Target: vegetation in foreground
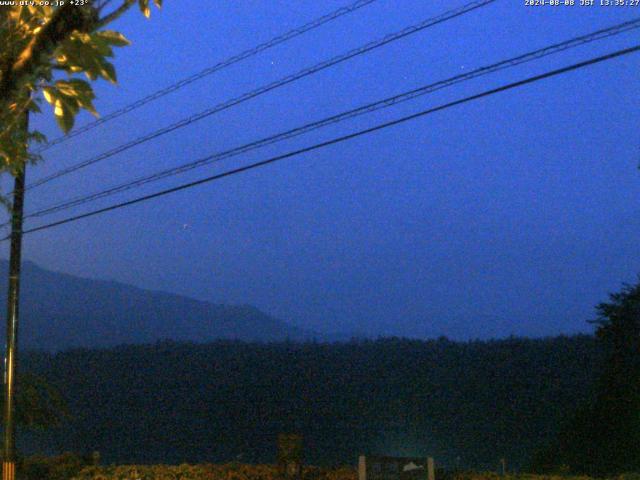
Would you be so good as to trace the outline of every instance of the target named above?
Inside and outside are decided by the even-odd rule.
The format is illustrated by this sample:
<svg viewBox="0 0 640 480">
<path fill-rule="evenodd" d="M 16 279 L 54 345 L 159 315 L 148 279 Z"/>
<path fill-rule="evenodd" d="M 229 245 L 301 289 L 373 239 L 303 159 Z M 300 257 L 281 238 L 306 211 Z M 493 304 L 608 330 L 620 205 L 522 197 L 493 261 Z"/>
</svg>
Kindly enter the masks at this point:
<svg viewBox="0 0 640 480">
<path fill-rule="evenodd" d="M 592 395 L 591 381 L 597 365 L 598 351 L 594 337 L 580 336 L 534 340 L 513 338 L 501 341 L 458 343 L 444 339 L 429 341 L 386 339 L 336 344 L 253 344 L 223 341 L 206 344 L 164 343 L 97 350 L 75 350 L 54 354 L 28 354 L 22 365 L 40 376 L 65 395 L 72 417 L 62 426 L 31 437 L 30 451 L 74 451 L 83 453 L 99 450 L 105 463 L 189 463 L 238 461 L 263 464 L 274 460 L 277 433 L 294 431 L 303 434 L 305 460 L 314 465 L 355 464 L 358 454 L 432 455 L 443 465 L 496 471 L 501 458 L 506 458 L 508 468 L 525 469 L 533 450 L 554 439 L 559 423 Z"/>
<path fill-rule="evenodd" d="M 456 343 L 443 339 L 429 342 L 391 339 L 334 344 L 245 344 L 237 342 L 218 342 L 205 345 L 165 343 L 100 350 L 77 350 L 56 354 L 31 354 L 29 367 L 67 395 L 73 419 L 48 433 L 45 442 L 62 450 L 100 450 L 111 463 L 194 463 L 235 459 L 256 464 L 271 461 L 277 433 L 296 431 L 304 436 L 307 462 L 322 465 L 352 463 L 360 452 L 415 456 L 432 455 L 443 465 L 494 470 L 501 457 L 516 470 L 589 474 L 605 477 L 639 470 L 640 462 L 640 285 L 626 287 L 597 308 L 597 340 L 586 336 L 531 340 L 512 338 L 504 341 Z"/>
<path fill-rule="evenodd" d="M 283 478 L 277 466 L 273 465 L 252 465 L 237 463 L 220 464 L 178 465 L 152 465 L 86 466 L 86 459 L 70 454 L 55 457 L 34 457 L 20 465 L 20 480 L 29 480 L 178 480 L 278 480 Z M 492 472 L 459 472 L 436 470 L 436 480 L 589 480 L 593 477 L 581 476 L 517 474 L 500 475 Z M 305 466 L 300 480 L 357 480 L 358 476 L 356 468 L 351 466 L 324 468 Z M 613 480 L 640 480 L 640 474 L 624 474 L 614 477 L 609 477 Z"/>
</svg>

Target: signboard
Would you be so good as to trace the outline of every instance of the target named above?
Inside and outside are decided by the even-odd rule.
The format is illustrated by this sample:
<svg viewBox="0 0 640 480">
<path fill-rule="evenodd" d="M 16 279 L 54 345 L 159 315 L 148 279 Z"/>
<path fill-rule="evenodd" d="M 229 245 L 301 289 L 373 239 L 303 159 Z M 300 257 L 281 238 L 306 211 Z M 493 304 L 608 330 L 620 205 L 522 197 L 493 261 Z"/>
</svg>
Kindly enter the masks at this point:
<svg viewBox="0 0 640 480">
<path fill-rule="evenodd" d="M 358 480 L 435 480 L 435 470 L 433 458 L 429 457 L 402 457 L 380 456 L 369 456 L 362 455 L 359 457 L 358 470 Z"/>
</svg>

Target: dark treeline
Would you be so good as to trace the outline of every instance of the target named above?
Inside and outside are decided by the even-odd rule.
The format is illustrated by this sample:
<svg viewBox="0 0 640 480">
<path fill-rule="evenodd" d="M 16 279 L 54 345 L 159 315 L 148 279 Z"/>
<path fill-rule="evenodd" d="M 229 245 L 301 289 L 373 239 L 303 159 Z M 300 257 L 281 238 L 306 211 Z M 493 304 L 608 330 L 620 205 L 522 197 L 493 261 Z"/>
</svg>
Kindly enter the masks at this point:
<svg viewBox="0 0 640 480">
<path fill-rule="evenodd" d="M 594 337 L 576 336 L 533 340 L 513 338 L 501 341 L 457 343 L 444 339 L 429 341 L 386 339 L 336 344 L 255 344 L 220 342 L 206 344 L 164 343 L 97 350 L 77 349 L 56 354 L 26 353 L 21 367 L 43 376 L 66 397 L 72 417 L 64 426 L 41 434 L 21 436 L 31 450 L 46 447 L 50 452 L 70 450 L 82 453 L 97 449 L 105 462 L 169 463 L 215 461 L 274 462 L 276 437 L 279 432 L 301 432 L 305 439 L 305 456 L 308 462 L 321 465 L 354 464 L 360 452 L 406 455 L 433 455 L 442 465 L 494 469 L 504 456 L 510 468 L 524 469 L 534 452 L 554 439 L 561 423 L 591 396 L 599 355 Z"/>
</svg>

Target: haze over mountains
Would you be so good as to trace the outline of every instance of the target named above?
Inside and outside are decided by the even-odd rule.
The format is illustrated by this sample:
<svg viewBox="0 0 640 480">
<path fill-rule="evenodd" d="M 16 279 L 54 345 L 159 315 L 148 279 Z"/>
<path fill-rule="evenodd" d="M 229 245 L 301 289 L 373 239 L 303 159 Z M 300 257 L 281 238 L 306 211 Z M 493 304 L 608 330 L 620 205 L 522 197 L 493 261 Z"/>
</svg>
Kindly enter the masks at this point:
<svg viewBox="0 0 640 480">
<path fill-rule="evenodd" d="M 122 344 L 151 343 L 165 339 L 202 342 L 217 339 L 235 339 L 247 341 L 280 341 L 288 339 L 293 341 L 323 339 L 318 333 L 301 329 L 266 314 L 251 306 L 235 306 L 212 304 L 173 294 L 145 290 L 116 282 L 86 279 L 49 271 L 27 261 L 23 264 L 21 290 L 21 318 L 19 339 L 23 348 L 58 350 L 73 347 L 104 347 Z M 3 259 L 0 263 L 0 292 L 6 293 L 8 262 Z M 2 312 L 6 307 L 6 295 L 0 294 Z"/>
<path fill-rule="evenodd" d="M 345 341 L 354 338 L 371 338 L 395 336 L 393 331 L 368 331 L 363 328 L 358 332 L 347 331 L 339 333 L 300 328 L 305 319 L 296 319 L 298 326 L 270 315 L 250 305 L 228 305 L 202 301 L 176 294 L 148 290 L 113 281 L 89 279 L 47 270 L 27 260 L 22 267 L 20 343 L 23 348 L 55 351 L 75 347 L 106 347 L 124 344 L 152 343 L 163 340 L 205 342 L 221 339 L 232 339 L 252 342 L 295 341 Z M 504 338 L 519 331 L 518 320 L 494 315 L 479 314 L 450 318 L 425 318 L 425 328 L 418 328 L 412 338 L 432 338 L 438 336 L 427 332 L 446 332 L 447 337 L 454 340 L 468 340 L 471 332 L 481 332 L 473 335 L 473 339 Z M 0 309 L 5 312 L 8 264 L 7 260 L 0 260 Z"/>
</svg>

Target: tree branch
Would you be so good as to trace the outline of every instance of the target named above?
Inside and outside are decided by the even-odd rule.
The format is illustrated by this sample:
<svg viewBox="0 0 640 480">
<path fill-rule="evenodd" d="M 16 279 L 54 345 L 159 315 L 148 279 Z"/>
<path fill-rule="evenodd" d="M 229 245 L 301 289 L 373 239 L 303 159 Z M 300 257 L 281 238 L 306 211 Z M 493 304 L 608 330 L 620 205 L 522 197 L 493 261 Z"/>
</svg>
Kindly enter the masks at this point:
<svg viewBox="0 0 640 480">
<path fill-rule="evenodd" d="M 123 4 L 112 12 L 101 19 L 97 23 L 97 28 L 101 28 L 114 21 L 126 12 L 129 8 L 135 4 L 136 0 L 125 0 Z"/>
</svg>

